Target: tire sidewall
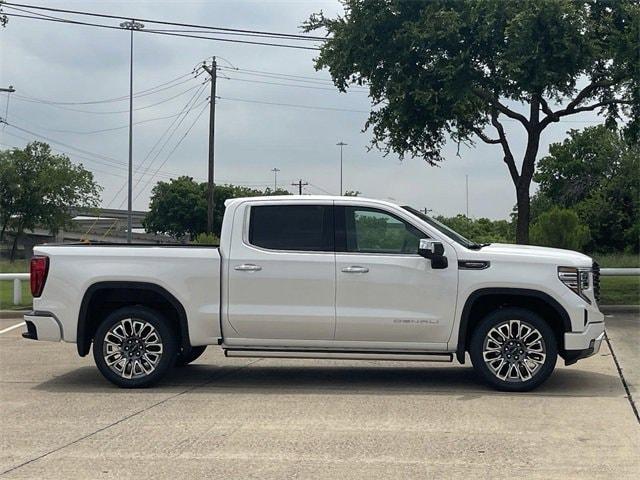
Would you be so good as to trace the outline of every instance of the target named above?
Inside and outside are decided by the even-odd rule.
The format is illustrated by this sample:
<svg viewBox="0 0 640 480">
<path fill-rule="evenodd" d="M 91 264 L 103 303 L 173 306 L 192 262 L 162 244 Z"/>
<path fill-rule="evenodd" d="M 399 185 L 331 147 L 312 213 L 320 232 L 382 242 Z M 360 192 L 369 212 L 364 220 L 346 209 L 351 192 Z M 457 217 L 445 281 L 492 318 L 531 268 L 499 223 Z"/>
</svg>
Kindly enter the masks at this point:
<svg viewBox="0 0 640 480">
<path fill-rule="evenodd" d="M 482 320 L 474 331 L 470 341 L 469 353 L 475 370 L 485 382 L 498 390 L 516 392 L 525 392 L 534 389 L 546 381 L 553 371 L 557 360 L 558 349 L 556 336 L 548 323 L 532 311 L 520 308 L 504 308 L 489 314 Z M 545 361 L 540 370 L 533 378 L 524 382 L 506 382 L 496 377 L 485 363 L 483 356 L 484 340 L 489 331 L 495 326 L 509 320 L 519 320 L 528 323 L 537 329 L 543 337 L 545 343 L 546 353 Z"/>
<path fill-rule="evenodd" d="M 111 382 L 120 387 L 127 388 L 140 388 L 152 385 L 160 380 L 174 364 L 177 356 L 177 346 L 176 335 L 163 315 L 149 308 L 137 307 L 125 307 L 117 310 L 108 315 L 98 327 L 95 334 L 93 345 L 93 352 L 95 363 L 102 374 Z M 108 366 L 103 356 L 103 345 L 105 336 L 111 327 L 124 318 L 138 318 L 148 322 L 155 328 L 161 337 L 163 349 L 162 357 L 155 370 L 150 374 L 144 377 L 133 379 L 126 379 L 121 377 Z"/>
</svg>

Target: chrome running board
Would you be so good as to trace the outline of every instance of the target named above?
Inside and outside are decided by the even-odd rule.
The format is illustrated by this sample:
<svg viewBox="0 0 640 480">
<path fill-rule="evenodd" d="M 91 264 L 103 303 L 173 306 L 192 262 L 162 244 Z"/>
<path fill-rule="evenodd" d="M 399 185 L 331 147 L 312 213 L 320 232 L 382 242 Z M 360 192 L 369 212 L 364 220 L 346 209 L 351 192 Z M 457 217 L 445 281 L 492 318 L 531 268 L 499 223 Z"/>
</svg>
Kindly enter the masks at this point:
<svg viewBox="0 0 640 480">
<path fill-rule="evenodd" d="M 389 361 L 410 361 L 433 362 L 445 362 L 449 363 L 453 361 L 453 353 L 414 353 L 400 352 L 396 353 L 390 352 L 365 352 L 361 351 L 357 352 L 341 351 L 321 351 L 317 350 L 311 351 L 238 349 L 225 349 L 224 353 L 226 357 L 279 358 L 320 359 L 370 360 Z"/>
</svg>

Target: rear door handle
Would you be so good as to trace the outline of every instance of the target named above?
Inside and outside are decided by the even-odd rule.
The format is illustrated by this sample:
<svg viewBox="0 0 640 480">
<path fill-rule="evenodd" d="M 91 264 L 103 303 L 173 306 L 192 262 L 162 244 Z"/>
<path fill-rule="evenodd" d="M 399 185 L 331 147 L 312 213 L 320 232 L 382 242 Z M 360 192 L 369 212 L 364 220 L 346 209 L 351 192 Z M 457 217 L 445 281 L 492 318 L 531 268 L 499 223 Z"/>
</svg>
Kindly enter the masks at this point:
<svg viewBox="0 0 640 480">
<path fill-rule="evenodd" d="M 345 273 L 366 273 L 370 271 L 367 267 L 357 266 L 350 266 L 342 269 L 341 271 Z"/>
<path fill-rule="evenodd" d="M 238 271 L 249 271 L 249 272 L 262 270 L 262 267 L 258 265 L 252 264 L 244 264 L 236 266 L 233 268 Z"/>
</svg>

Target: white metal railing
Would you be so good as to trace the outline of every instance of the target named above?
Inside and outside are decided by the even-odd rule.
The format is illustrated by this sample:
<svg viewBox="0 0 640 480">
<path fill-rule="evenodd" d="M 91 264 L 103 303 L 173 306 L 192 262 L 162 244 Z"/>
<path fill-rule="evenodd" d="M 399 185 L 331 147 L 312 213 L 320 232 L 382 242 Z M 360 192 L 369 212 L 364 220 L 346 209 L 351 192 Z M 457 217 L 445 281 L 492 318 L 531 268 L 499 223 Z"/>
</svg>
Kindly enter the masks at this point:
<svg viewBox="0 0 640 480">
<path fill-rule="evenodd" d="M 0 273 L 0 280 L 6 280 L 13 281 L 13 305 L 18 305 L 22 303 L 22 288 L 21 281 L 29 281 L 30 277 L 30 273 Z"/>
<path fill-rule="evenodd" d="M 9 281 L 13 280 L 13 304 L 18 305 L 22 303 L 22 289 L 21 282 L 30 280 L 30 273 L 0 273 L 0 281 Z M 600 273 L 601 276 L 640 276 L 640 268 L 601 268 Z"/>
<path fill-rule="evenodd" d="M 640 275 L 640 268 L 600 268 L 600 276 L 636 276 Z"/>
</svg>

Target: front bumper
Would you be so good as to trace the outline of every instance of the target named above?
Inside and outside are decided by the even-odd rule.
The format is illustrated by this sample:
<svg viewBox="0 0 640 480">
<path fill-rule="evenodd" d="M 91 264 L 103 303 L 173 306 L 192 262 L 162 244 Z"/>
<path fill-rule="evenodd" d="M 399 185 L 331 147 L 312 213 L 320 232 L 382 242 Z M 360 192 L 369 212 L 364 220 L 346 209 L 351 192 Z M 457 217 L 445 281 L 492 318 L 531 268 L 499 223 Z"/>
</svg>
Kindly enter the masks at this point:
<svg viewBox="0 0 640 480">
<path fill-rule="evenodd" d="M 579 360 L 597 354 L 605 335 L 604 326 L 604 322 L 589 323 L 583 332 L 573 332 L 565 333 L 565 350 L 562 354 L 566 365 L 570 365 L 575 363 Z"/>
<path fill-rule="evenodd" d="M 21 335 L 25 338 L 35 340 L 52 341 L 57 342 L 62 340 L 62 329 L 57 319 L 51 313 L 37 312 L 29 312 L 23 317 L 27 325 L 27 331 Z"/>
</svg>

